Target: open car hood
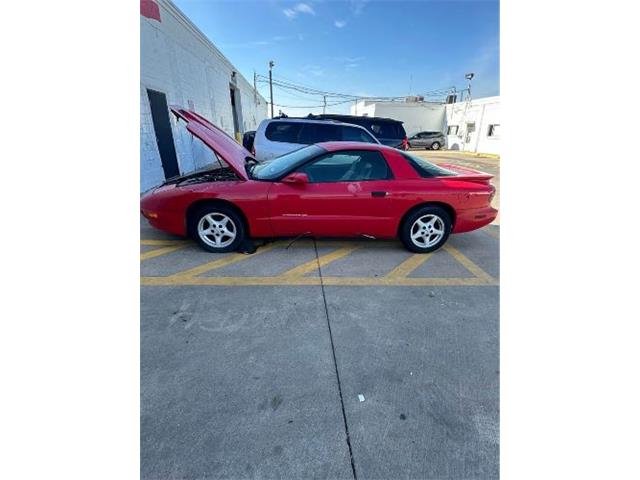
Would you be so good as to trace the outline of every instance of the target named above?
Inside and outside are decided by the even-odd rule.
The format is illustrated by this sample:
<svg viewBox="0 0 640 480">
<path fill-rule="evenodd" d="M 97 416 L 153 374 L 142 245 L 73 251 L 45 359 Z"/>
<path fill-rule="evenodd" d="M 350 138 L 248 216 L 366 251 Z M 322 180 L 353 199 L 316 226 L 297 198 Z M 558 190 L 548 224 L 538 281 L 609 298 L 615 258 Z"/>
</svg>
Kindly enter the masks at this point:
<svg viewBox="0 0 640 480">
<path fill-rule="evenodd" d="M 195 112 L 184 109 L 180 106 L 172 105 L 170 108 L 172 112 L 177 118 L 185 121 L 187 130 L 202 141 L 215 152 L 218 157 L 227 164 L 241 179 L 246 180 L 248 179 L 245 168 L 245 161 L 246 157 L 252 157 L 252 154 L 225 132 Z"/>
</svg>

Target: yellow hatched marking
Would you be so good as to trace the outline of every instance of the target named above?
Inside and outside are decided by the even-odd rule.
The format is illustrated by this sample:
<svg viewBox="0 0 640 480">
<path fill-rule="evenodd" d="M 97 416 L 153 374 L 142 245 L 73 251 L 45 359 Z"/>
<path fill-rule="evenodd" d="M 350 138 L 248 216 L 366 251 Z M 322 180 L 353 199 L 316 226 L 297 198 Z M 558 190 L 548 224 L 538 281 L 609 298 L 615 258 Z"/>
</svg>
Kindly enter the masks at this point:
<svg viewBox="0 0 640 480">
<path fill-rule="evenodd" d="M 320 277 L 288 277 L 283 275 L 274 277 L 181 277 L 177 276 L 161 277 L 141 277 L 141 284 L 149 286 L 173 286 L 177 285 L 194 286 L 291 286 L 320 285 Z M 361 278 L 355 277 L 323 277 L 324 284 L 334 286 L 478 286 L 497 285 L 496 281 L 489 283 L 481 278 L 415 278 L 365 277 Z"/>
<path fill-rule="evenodd" d="M 242 254 L 237 253 L 229 256 L 206 263 L 184 271 L 179 272 L 168 277 L 157 277 L 160 278 L 169 278 L 183 280 L 186 278 L 195 277 L 209 271 L 230 265 L 255 257 L 256 255 L 264 253 L 273 249 L 277 245 L 274 244 L 261 247 L 252 255 Z"/>
<path fill-rule="evenodd" d="M 410 257 L 404 261 L 399 265 L 391 271 L 384 276 L 387 278 L 402 278 L 406 277 L 417 268 L 427 261 L 433 255 L 430 253 L 426 254 L 416 254 Z"/>
<path fill-rule="evenodd" d="M 478 278 L 489 284 L 497 284 L 497 282 L 494 278 L 473 262 L 467 257 L 454 247 L 446 244 L 443 248 L 447 251 L 460 263 Z"/>
<path fill-rule="evenodd" d="M 319 263 L 320 267 L 325 266 L 332 262 L 348 255 L 358 248 L 357 246 L 353 247 L 344 247 L 303 264 L 289 270 L 280 275 L 280 277 L 290 278 L 293 277 L 301 277 L 306 274 L 317 269 Z"/>
<path fill-rule="evenodd" d="M 169 246 L 180 245 L 189 243 L 189 240 L 177 240 L 155 239 L 141 239 L 140 244 L 146 246 Z"/>
<path fill-rule="evenodd" d="M 143 261 L 170 253 L 185 247 L 188 244 L 183 244 L 164 247 L 141 253 L 140 256 L 140 261 Z"/>
</svg>

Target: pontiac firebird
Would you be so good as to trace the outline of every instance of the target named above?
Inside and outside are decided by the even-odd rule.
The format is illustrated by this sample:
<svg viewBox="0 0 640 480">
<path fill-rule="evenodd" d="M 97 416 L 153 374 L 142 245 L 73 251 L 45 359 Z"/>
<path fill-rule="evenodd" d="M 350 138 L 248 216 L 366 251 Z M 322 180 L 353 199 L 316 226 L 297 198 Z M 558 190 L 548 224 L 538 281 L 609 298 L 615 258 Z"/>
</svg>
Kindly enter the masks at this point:
<svg viewBox="0 0 640 480">
<path fill-rule="evenodd" d="M 467 232 L 483 227 L 495 219 L 498 211 L 490 205 L 496 189 L 490 183 L 491 175 L 474 170 L 451 165 L 435 165 L 405 152 L 378 144 L 354 142 L 327 142 L 311 145 L 263 163 L 258 163 L 250 152 L 223 131 L 195 112 L 174 105 L 171 109 L 178 121 L 185 121 L 187 131 L 210 148 L 219 164 L 191 174 L 171 179 L 141 197 L 141 212 L 154 227 L 173 234 L 192 237 L 205 249 L 212 252 L 231 252 L 250 238 L 299 237 L 338 237 L 399 238 L 410 252 L 427 253 L 440 248 L 451 234 Z"/>
</svg>

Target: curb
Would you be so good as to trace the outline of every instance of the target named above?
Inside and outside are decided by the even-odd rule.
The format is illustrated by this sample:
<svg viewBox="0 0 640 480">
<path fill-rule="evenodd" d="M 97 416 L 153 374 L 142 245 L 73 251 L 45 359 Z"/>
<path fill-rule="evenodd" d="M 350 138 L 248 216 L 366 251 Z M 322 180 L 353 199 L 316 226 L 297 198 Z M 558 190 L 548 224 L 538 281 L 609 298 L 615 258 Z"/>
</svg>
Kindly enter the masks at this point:
<svg viewBox="0 0 640 480">
<path fill-rule="evenodd" d="M 500 159 L 500 155 L 498 154 L 483 153 L 471 152 L 455 150 L 444 150 L 440 151 L 443 153 L 447 153 L 459 155 L 463 155 L 475 157 L 479 158 L 483 158 Z"/>
</svg>

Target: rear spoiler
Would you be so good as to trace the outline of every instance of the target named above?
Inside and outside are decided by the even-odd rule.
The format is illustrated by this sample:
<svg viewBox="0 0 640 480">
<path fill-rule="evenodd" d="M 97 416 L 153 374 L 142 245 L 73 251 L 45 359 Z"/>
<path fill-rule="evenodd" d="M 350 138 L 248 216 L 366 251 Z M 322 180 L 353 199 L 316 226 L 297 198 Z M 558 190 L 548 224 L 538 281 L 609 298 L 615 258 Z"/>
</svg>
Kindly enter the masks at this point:
<svg viewBox="0 0 640 480">
<path fill-rule="evenodd" d="M 454 172 L 458 174 L 454 179 L 459 180 L 470 181 L 480 183 L 488 183 L 494 176 L 491 174 L 468 168 L 450 164 L 439 164 L 438 166 Z"/>
</svg>

